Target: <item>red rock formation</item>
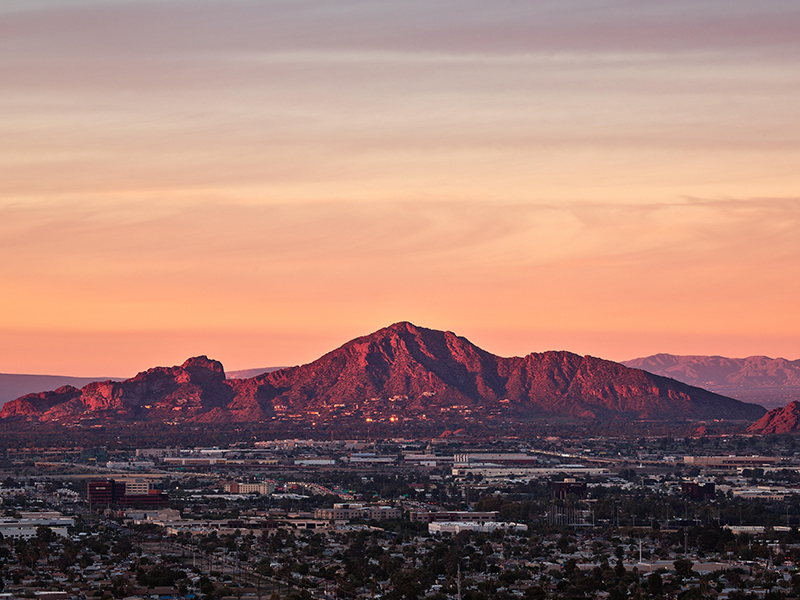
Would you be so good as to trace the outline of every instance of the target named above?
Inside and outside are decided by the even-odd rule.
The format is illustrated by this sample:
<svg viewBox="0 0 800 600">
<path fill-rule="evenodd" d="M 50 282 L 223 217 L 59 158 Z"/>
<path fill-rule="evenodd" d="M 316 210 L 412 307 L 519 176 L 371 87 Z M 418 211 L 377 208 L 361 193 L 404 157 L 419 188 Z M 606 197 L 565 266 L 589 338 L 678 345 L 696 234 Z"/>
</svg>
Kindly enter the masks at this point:
<svg viewBox="0 0 800 600">
<path fill-rule="evenodd" d="M 0 413 L 0 418 L 20 418 L 28 420 L 37 420 L 46 412 L 61 404 L 80 397 L 82 391 L 71 386 L 63 386 L 53 391 L 31 394 L 26 395 L 16 400 L 6 403 Z"/>
<path fill-rule="evenodd" d="M 777 408 L 770 411 L 755 423 L 748 428 L 748 432 L 752 433 L 769 434 L 783 434 L 800 432 L 800 401 L 794 401 L 781 408 Z"/>
<path fill-rule="evenodd" d="M 205 357 L 191 358 L 179 367 L 151 369 L 123 382 L 92 383 L 80 390 L 65 388 L 47 394 L 29 395 L 4 405 L 0 418 L 67 422 L 88 418 L 115 421 L 187 421 L 217 423 L 262 421 L 270 419 L 328 423 L 335 422 L 427 421 L 436 423 L 446 419 L 476 423 L 495 420 L 522 420 L 544 416 L 670 420 L 703 419 L 754 420 L 764 414 L 764 409 L 605 360 L 563 352 L 534 353 L 522 358 L 500 358 L 451 333 L 421 328 L 408 323 L 399 323 L 349 342 L 309 364 L 242 379 L 226 380 L 222 365 Z"/>
</svg>

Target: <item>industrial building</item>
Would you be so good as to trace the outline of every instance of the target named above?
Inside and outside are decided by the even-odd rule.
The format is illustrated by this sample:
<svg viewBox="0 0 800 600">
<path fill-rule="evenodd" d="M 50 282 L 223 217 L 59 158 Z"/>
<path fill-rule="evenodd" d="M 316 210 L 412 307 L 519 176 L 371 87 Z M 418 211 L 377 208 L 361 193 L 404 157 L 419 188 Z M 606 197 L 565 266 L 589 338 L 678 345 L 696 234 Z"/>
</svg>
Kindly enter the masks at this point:
<svg viewBox="0 0 800 600">
<path fill-rule="evenodd" d="M 742 468 L 765 467 L 775 465 L 781 461 L 781 457 L 763 456 L 746 456 L 730 455 L 728 456 L 684 456 L 684 464 L 703 468 L 716 469 L 737 469 Z"/>
<path fill-rule="evenodd" d="M 48 527 L 54 534 L 64 537 L 68 537 L 68 528 L 74 525 L 73 517 L 66 517 L 58 512 L 21 512 L 19 518 L 4 517 L 0 519 L 0 539 L 30 539 L 36 537 L 38 527 Z"/>
</svg>

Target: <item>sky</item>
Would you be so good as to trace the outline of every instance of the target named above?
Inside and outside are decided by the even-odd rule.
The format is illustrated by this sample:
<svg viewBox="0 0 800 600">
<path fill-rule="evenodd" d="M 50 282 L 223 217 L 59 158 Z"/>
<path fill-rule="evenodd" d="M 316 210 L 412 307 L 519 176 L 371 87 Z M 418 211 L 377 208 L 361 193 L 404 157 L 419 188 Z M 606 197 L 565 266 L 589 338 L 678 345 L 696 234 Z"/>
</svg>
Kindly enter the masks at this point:
<svg viewBox="0 0 800 600">
<path fill-rule="evenodd" d="M 350 339 L 402 320 L 459 333 L 494 354 L 509 356 L 556 349 L 620 360 L 657 353 L 800 357 L 800 2 L 786 1 L 436 0 L 129 0 L 4 0 L 0 5 L 0 372 L 122 377 L 205 353 L 232 369 L 307 363 Z"/>
</svg>

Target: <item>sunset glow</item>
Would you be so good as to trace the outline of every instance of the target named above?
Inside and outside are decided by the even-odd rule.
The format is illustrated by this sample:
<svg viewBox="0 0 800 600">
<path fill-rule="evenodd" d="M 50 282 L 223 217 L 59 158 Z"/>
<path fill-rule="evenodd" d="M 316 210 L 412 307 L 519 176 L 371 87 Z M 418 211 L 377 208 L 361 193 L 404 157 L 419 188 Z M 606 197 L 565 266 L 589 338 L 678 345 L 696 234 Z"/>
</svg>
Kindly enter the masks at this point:
<svg viewBox="0 0 800 600">
<path fill-rule="evenodd" d="M 795 1 L 633 2 L 316 1 L 42 0 L 0 5 L 0 372 L 125 376 L 158 364 L 178 364 L 191 355 L 207 354 L 232 369 L 307 363 L 349 339 L 401 320 L 455 332 L 494 353 L 507 356 L 558 348 L 618 360 L 655 353 L 800 356 L 800 117 L 800 7 Z"/>
</svg>

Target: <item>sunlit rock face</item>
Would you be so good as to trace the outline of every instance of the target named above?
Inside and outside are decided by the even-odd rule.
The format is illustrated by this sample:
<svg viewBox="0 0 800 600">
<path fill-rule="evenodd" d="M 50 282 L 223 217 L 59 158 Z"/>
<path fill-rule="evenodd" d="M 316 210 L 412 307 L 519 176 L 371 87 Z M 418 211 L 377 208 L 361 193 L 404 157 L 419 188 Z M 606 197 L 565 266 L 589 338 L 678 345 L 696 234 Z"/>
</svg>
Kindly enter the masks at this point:
<svg viewBox="0 0 800 600">
<path fill-rule="evenodd" d="M 781 434 L 796 433 L 800 431 L 800 401 L 794 401 L 781 408 L 777 408 L 770 411 L 755 423 L 748 428 L 748 432 L 764 434 Z"/>
</svg>

